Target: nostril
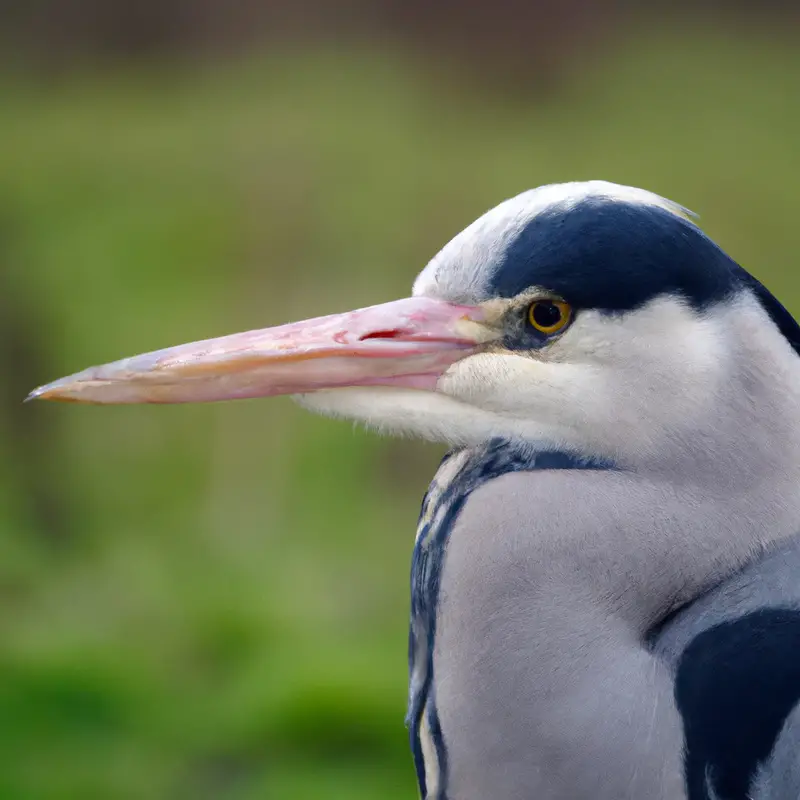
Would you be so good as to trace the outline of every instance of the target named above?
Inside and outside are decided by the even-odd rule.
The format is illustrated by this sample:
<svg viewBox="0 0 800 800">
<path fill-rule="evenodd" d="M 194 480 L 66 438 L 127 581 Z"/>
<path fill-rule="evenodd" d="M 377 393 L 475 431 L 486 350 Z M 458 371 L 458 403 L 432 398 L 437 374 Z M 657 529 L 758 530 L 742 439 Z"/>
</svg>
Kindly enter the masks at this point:
<svg viewBox="0 0 800 800">
<path fill-rule="evenodd" d="M 395 339 L 409 332 L 398 329 L 388 329 L 384 330 L 374 331 L 361 336 L 358 341 L 364 341 L 370 339 Z"/>
</svg>

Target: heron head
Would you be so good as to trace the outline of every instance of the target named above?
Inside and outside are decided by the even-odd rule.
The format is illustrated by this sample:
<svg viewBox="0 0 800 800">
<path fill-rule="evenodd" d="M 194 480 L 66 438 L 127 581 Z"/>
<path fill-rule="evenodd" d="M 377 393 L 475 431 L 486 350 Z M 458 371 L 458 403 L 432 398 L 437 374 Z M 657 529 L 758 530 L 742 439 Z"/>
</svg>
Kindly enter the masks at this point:
<svg viewBox="0 0 800 800">
<path fill-rule="evenodd" d="M 626 458 L 635 452 L 654 452 L 706 426 L 737 372 L 743 351 L 778 353 L 794 362 L 800 329 L 779 303 L 699 229 L 684 208 L 649 192 L 599 181 L 543 186 L 512 198 L 486 213 L 447 244 L 419 274 L 409 298 L 350 312 L 178 346 L 95 367 L 36 389 L 30 397 L 93 403 L 192 402 L 287 394 L 319 413 L 358 419 L 371 427 L 465 445 L 497 436 L 582 449 L 604 457 Z"/>
</svg>

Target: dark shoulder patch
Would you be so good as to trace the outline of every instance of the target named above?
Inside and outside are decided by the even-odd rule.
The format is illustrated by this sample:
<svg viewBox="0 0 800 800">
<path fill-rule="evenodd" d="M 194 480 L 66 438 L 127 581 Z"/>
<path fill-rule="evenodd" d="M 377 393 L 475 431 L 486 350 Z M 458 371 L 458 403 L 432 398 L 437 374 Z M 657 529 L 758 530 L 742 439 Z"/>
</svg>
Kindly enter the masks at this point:
<svg viewBox="0 0 800 800">
<path fill-rule="evenodd" d="M 532 286 L 542 286 L 562 296 L 576 307 L 615 311 L 634 310 L 658 295 L 675 294 L 683 297 L 694 307 L 702 308 L 731 294 L 741 285 L 738 265 L 693 223 L 660 207 L 636 204 L 600 197 L 590 197 L 573 206 L 557 206 L 533 217 L 510 244 L 492 279 L 489 292 L 497 296 L 512 297 Z"/>
<path fill-rule="evenodd" d="M 687 647 L 678 664 L 675 688 L 676 701 L 684 723 L 686 746 L 686 770 L 688 793 L 691 800 L 748 800 L 750 786 L 760 764 L 769 754 L 785 719 L 800 698 L 800 610 L 775 608 L 756 611 L 732 621 L 720 624 L 701 633 Z"/>
</svg>

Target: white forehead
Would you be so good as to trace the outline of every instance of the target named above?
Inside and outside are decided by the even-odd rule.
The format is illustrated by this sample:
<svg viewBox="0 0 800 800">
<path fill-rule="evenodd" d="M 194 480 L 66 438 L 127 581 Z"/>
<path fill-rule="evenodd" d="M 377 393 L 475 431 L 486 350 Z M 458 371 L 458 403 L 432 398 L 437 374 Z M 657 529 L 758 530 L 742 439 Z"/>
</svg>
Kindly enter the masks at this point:
<svg viewBox="0 0 800 800">
<path fill-rule="evenodd" d="M 676 203 L 643 189 L 598 180 L 546 185 L 524 192 L 501 203 L 484 214 L 446 244 L 416 278 L 412 294 L 447 298 L 463 302 L 473 302 L 485 295 L 485 288 L 509 247 L 529 222 L 538 215 L 556 207 L 566 211 L 589 198 L 602 198 L 607 201 L 659 207 L 680 216 L 688 217 L 691 213 Z"/>
</svg>

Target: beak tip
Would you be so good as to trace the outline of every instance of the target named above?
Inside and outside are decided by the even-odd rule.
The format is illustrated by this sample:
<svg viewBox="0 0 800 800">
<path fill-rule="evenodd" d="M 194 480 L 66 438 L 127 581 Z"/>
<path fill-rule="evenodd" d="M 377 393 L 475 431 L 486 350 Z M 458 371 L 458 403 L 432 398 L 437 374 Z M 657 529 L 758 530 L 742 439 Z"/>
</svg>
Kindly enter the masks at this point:
<svg viewBox="0 0 800 800">
<path fill-rule="evenodd" d="M 34 400 L 43 398 L 43 396 L 45 393 L 45 386 L 40 386 L 33 390 L 24 398 L 23 403 L 28 403 Z"/>
<path fill-rule="evenodd" d="M 77 402 L 68 393 L 64 392 L 60 380 L 50 384 L 46 384 L 38 387 L 33 390 L 24 398 L 23 403 L 27 403 L 38 400 L 65 402 Z"/>
</svg>

